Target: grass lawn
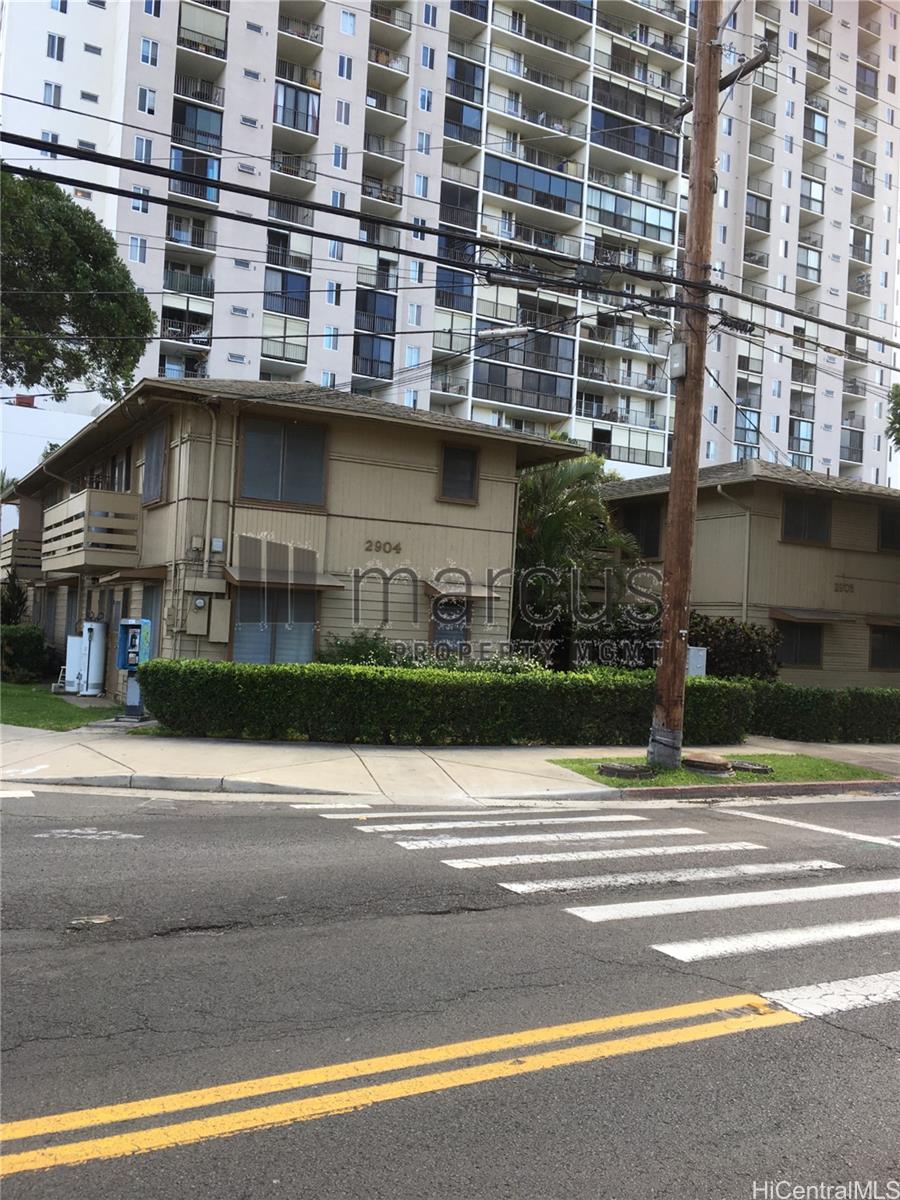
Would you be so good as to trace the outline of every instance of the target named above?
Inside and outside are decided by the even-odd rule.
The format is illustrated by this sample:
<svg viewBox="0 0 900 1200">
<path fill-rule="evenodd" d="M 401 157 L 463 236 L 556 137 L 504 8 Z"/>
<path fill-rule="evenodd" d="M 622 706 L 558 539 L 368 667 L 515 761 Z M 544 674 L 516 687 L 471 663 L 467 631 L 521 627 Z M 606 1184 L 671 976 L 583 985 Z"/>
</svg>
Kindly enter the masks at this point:
<svg viewBox="0 0 900 1200">
<path fill-rule="evenodd" d="M 750 752 L 729 757 L 770 765 L 774 768 L 772 774 L 760 775 L 737 771 L 732 778 L 711 777 L 703 773 L 685 769 L 661 770 L 651 777 L 643 779 L 622 779 L 600 775 L 596 766 L 601 762 L 633 763 L 642 761 L 639 757 L 608 757 L 604 759 L 551 759 L 550 761 L 597 782 L 605 783 L 612 787 L 632 788 L 707 784 L 727 788 L 737 783 L 743 783 L 875 780 L 891 778 L 883 773 L 855 765 L 828 759 L 799 754 L 758 754 Z"/>
<path fill-rule="evenodd" d="M 114 717 L 121 712 L 120 706 L 78 706 L 57 695 L 51 694 L 49 684 L 19 684 L 4 682 L 0 685 L 0 721 L 6 724 L 60 731 L 70 730 L 93 722 Z"/>
</svg>

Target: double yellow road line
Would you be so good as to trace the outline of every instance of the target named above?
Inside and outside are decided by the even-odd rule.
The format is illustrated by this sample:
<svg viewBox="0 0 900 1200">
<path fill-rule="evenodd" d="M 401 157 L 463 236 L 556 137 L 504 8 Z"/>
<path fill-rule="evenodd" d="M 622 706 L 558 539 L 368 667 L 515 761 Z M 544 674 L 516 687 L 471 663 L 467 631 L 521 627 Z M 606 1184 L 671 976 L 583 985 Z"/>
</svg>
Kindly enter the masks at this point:
<svg viewBox="0 0 900 1200">
<path fill-rule="evenodd" d="M 123 1103 L 8 1122 L 0 1127 L 3 1142 L 39 1138 L 50 1144 L 6 1154 L 0 1159 L 0 1176 L 118 1158 L 356 1111 L 376 1104 L 581 1063 L 799 1022 L 803 1019 L 754 994 L 739 994 L 703 1001 L 500 1035 L 253 1079 Z M 236 1103 L 257 1097 L 403 1072 L 400 1078 L 260 1105 L 238 1108 L 171 1123 L 146 1125 L 147 1119 Z M 141 1126 L 108 1135 L 73 1141 L 51 1141 L 62 1133 L 141 1121 Z M 550 1049 L 510 1058 L 486 1057 L 506 1051 L 518 1051 L 551 1043 L 567 1043 Z M 588 1041 L 583 1038 L 663 1025 L 640 1033 Z M 461 1065 L 437 1072 L 420 1072 L 423 1067 L 462 1060 Z"/>
</svg>

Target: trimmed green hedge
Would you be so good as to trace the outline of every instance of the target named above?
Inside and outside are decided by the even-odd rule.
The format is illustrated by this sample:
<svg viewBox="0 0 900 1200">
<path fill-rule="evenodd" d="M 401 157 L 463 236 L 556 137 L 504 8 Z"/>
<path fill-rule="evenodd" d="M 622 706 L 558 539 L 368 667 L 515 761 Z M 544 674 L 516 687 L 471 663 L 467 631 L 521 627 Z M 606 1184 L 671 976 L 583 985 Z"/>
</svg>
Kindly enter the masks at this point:
<svg viewBox="0 0 900 1200">
<path fill-rule="evenodd" d="M 861 743 L 900 743 L 900 689 L 859 688 L 833 689 L 806 687 L 784 683 L 765 683 L 753 681 L 754 696 L 753 716 L 749 731 L 754 734 L 785 739 L 807 741 Z"/>
<path fill-rule="evenodd" d="M 647 741 L 653 702 L 653 672 L 595 671 L 585 674 L 565 674 L 542 670 L 516 675 L 438 670 L 323 664 L 262 666 L 194 660 L 158 660 L 142 665 L 139 674 L 145 706 L 163 725 L 186 735 L 278 739 L 306 736 L 312 741 L 410 745 L 465 744 L 634 745 Z M 695 745 L 741 742 L 753 707 L 751 682 L 699 678 L 688 682 L 686 706 L 686 740 Z"/>
<path fill-rule="evenodd" d="M 27 682 L 38 681 L 46 677 L 48 666 L 48 655 L 42 629 L 34 625 L 2 625 L 0 629 L 0 673 L 3 679 L 13 682 Z"/>
</svg>

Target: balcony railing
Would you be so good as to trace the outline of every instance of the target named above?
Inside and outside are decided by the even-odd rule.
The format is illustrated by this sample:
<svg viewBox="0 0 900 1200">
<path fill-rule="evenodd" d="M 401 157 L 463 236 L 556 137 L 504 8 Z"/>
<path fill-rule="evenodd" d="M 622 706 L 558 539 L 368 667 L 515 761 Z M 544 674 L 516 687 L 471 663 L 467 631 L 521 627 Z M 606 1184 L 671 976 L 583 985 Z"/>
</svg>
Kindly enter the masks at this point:
<svg viewBox="0 0 900 1200">
<path fill-rule="evenodd" d="M 637 141 L 633 138 L 608 131 L 601 131 L 592 135 L 591 140 L 595 145 L 599 145 L 632 158 L 639 158 L 674 170 L 677 166 L 677 153 L 669 152 Z"/>
<path fill-rule="evenodd" d="M 387 270 L 366 266 L 359 266 L 357 270 L 357 283 L 362 287 L 371 288 L 379 290 L 396 291 L 399 283 L 399 276 L 397 270 Z"/>
<path fill-rule="evenodd" d="M 468 380 L 464 378 L 456 378 L 446 375 L 432 374 L 430 387 L 432 391 L 459 396 L 467 396 L 469 389 Z"/>
<path fill-rule="evenodd" d="M 756 106 L 751 107 L 751 119 L 756 122 L 774 129 L 776 122 L 775 112 Z"/>
<path fill-rule="evenodd" d="M 841 423 L 842 427 L 860 430 L 865 430 L 865 416 L 854 413 L 849 413 L 842 416 Z"/>
<path fill-rule="evenodd" d="M 282 59 L 277 59 L 275 73 L 277 78 L 284 79 L 296 84 L 318 90 L 321 88 L 321 70 L 305 66 Z"/>
<path fill-rule="evenodd" d="M 402 186 L 389 184 L 382 180 L 372 177 L 362 176 L 361 194 L 363 198 L 371 199 L 394 205 L 402 205 L 403 191 Z"/>
<path fill-rule="evenodd" d="M 769 162 L 774 161 L 774 149 L 768 145 L 752 139 L 749 144 L 749 153 L 754 156 Z"/>
<path fill-rule="evenodd" d="M 444 133 L 445 137 L 455 140 L 465 142 L 471 145 L 480 145 L 482 141 L 482 134 L 480 129 L 465 125 L 460 123 L 445 119 L 444 126 Z"/>
<path fill-rule="evenodd" d="M 272 358 L 304 365 L 307 360 L 307 345 L 300 345 L 280 338 L 262 338 L 261 355 L 268 358 Z"/>
<path fill-rule="evenodd" d="M 402 142 L 376 134 L 366 133 L 364 137 L 364 148 L 366 152 L 388 158 L 403 162 L 405 154 L 405 146 Z"/>
<path fill-rule="evenodd" d="M 407 101 L 399 97 L 390 95 L 374 89 L 368 89 L 366 96 L 366 107 L 392 115 L 405 118 L 407 113 Z"/>
<path fill-rule="evenodd" d="M 360 221 L 360 237 L 362 241 L 390 248 L 400 248 L 400 235 L 398 230 L 380 225 L 376 222 L 368 221 Z"/>
<path fill-rule="evenodd" d="M 368 48 L 368 62 L 406 75 L 409 75 L 409 57 L 391 49 L 371 43 Z"/>
<path fill-rule="evenodd" d="M 12 571 L 21 579 L 33 578 L 39 574 L 41 569 L 41 539 L 39 535 L 30 536 L 28 532 L 16 528 L 3 534 L 0 540 L 0 579 L 6 580 Z"/>
<path fill-rule="evenodd" d="M 748 264 L 764 269 L 768 267 L 769 263 L 769 256 L 768 252 L 754 250 L 752 249 L 745 249 L 743 255 L 743 261 Z"/>
<path fill-rule="evenodd" d="M 432 337 L 432 345 L 434 349 L 455 354 L 463 354 L 469 352 L 472 346 L 472 336 L 466 332 L 447 330 L 435 330 Z"/>
<path fill-rule="evenodd" d="M 572 96 L 583 101 L 587 100 L 589 93 L 585 84 L 567 79 L 561 76 L 541 70 L 538 66 L 519 57 L 511 57 L 497 50 L 491 50 L 490 63 L 492 67 L 514 75 L 523 80 L 554 91 Z"/>
<path fill-rule="evenodd" d="M 590 46 L 588 42 L 571 41 L 550 33 L 525 21 L 520 15 L 507 14 L 495 8 L 492 17 L 492 22 L 495 27 L 515 34 L 540 46 L 587 61 L 590 56 Z"/>
<path fill-rule="evenodd" d="M 396 321 L 394 317 L 364 311 L 357 309 L 354 315 L 354 330 L 393 336 L 396 332 Z"/>
<path fill-rule="evenodd" d="M 300 132 L 317 135 L 319 131 L 319 119 L 317 115 L 305 110 L 275 104 L 273 111 L 273 119 L 275 123 Z"/>
<path fill-rule="evenodd" d="M 208 367 L 205 360 L 187 360 L 165 355 L 161 355 L 159 360 L 158 377 L 169 379 L 183 379 L 208 378 Z"/>
<path fill-rule="evenodd" d="M 412 15 L 390 4 L 375 1 L 371 5 L 370 11 L 372 19 L 394 26 L 402 30 L 409 31 L 412 25 Z"/>
<path fill-rule="evenodd" d="M 441 176 L 443 180 L 459 183 L 469 187 L 475 188 L 479 187 L 480 175 L 477 169 L 469 168 L 445 161 L 441 167 Z"/>
<path fill-rule="evenodd" d="M 278 31 L 321 46 L 323 39 L 323 26 L 304 20 L 300 20 L 280 14 L 278 20 Z"/>
<path fill-rule="evenodd" d="M 448 54 L 469 59 L 483 64 L 486 59 L 486 48 L 482 45 L 462 40 L 451 36 L 448 42 Z"/>
<path fill-rule="evenodd" d="M 169 216 L 166 227 L 166 240 L 197 249 L 214 251 L 216 247 L 216 234 L 202 226 L 186 222 L 177 223 Z"/>
<path fill-rule="evenodd" d="M 211 324 L 201 324 L 180 319 L 168 318 L 164 316 L 161 320 L 159 335 L 161 339 L 181 342 L 208 348 L 211 343 Z"/>
<path fill-rule="evenodd" d="M 877 162 L 877 157 L 874 151 L 864 148 L 854 149 L 853 155 L 854 159 L 870 166 L 875 166 Z"/>
<path fill-rule="evenodd" d="M 176 74 L 174 80 L 174 93 L 178 96 L 221 107 L 225 100 L 225 89 L 218 85 L 197 77 L 181 74 Z"/>
<path fill-rule="evenodd" d="M 842 439 L 840 446 L 840 460 L 848 462 L 863 463 L 863 449 L 862 445 L 846 442 Z"/>
<path fill-rule="evenodd" d="M 620 175 L 589 166 L 588 177 L 589 182 L 601 185 L 663 205 L 674 207 L 679 203 L 677 193 L 658 184 L 648 184 L 627 175 Z"/>
<path fill-rule="evenodd" d="M 494 217 L 486 214 L 482 216 L 481 227 L 483 232 L 489 233 L 500 239 L 523 243 L 534 248 L 577 258 L 582 258 L 584 246 L 581 239 L 565 235 L 553 230 L 538 227 L 515 220 L 510 224 L 502 218 Z"/>
<path fill-rule="evenodd" d="M 850 247 L 850 257 L 855 260 L 871 264 L 872 260 L 872 250 L 871 245 L 851 242 Z"/>
<path fill-rule="evenodd" d="M 682 83 L 672 80 L 669 76 L 650 69 L 644 61 L 621 54 L 611 55 L 599 50 L 595 50 L 594 57 L 595 66 L 676 95 L 682 95 Z"/>
<path fill-rule="evenodd" d="M 509 404 L 552 412 L 568 414 L 571 410 L 571 399 L 498 384 L 491 384 L 475 381 L 472 387 L 472 397 L 495 403 Z"/>
<path fill-rule="evenodd" d="M 854 379 L 844 380 L 843 389 L 844 393 L 865 397 L 867 392 L 867 388 L 866 381 L 861 379 L 853 378 Z"/>
<path fill-rule="evenodd" d="M 211 34 L 184 27 L 179 27 L 177 35 L 177 44 L 185 48 L 199 53 L 203 53 L 221 59 L 225 59 L 227 52 L 227 43 L 225 39 L 219 38 Z"/>
<path fill-rule="evenodd" d="M 789 410 L 790 416 L 798 419 L 811 421 L 815 419 L 815 405 L 812 401 L 807 402 L 793 401 L 792 399 Z"/>
<path fill-rule="evenodd" d="M 824 78 L 830 78 L 830 58 L 826 56 L 817 54 L 808 50 L 806 58 L 807 70 Z"/>
<path fill-rule="evenodd" d="M 772 197 L 772 184 L 758 176 L 749 176 L 747 180 L 747 189 L 756 194 L 768 197 Z"/>
<path fill-rule="evenodd" d="M 379 379 L 388 380 L 393 379 L 393 363 L 359 355 L 353 355 L 353 374 Z"/>
<path fill-rule="evenodd" d="M 753 213 L 745 213 L 745 219 L 746 225 L 750 228 L 761 231 L 768 232 L 770 229 L 770 218 Z"/>
<path fill-rule="evenodd" d="M 138 550 L 141 513 L 141 498 L 138 494 L 92 489 L 88 489 L 44 510 L 41 544 L 41 566 L 44 571 L 136 567 L 138 563 Z"/>
<path fill-rule="evenodd" d="M 208 152 L 219 153 L 221 146 L 221 134 L 178 123 L 173 123 L 171 133 L 172 141 L 180 145 L 194 147 Z"/>
<path fill-rule="evenodd" d="M 208 276 L 198 275 L 186 271 L 165 267 L 164 272 L 164 290 L 210 298 L 214 296 L 214 279 Z"/>
<path fill-rule="evenodd" d="M 310 301 L 308 296 L 276 291 L 265 291 L 264 296 L 263 308 L 268 311 L 295 317 L 308 318 Z"/>
<path fill-rule="evenodd" d="M 282 199 L 270 198 L 268 206 L 268 215 L 270 219 L 298 225 L 309 226 L 313 225 L 313 212 L 308 208 Z"/>
<path fill-rule="evenodd" d="M 446 82 L 447 94 L 454 97 L 481 105 L 483 101 L 484 89 L 482 85 L 476 85 L 460 79 L 448 78 Z"/>
<path fill-rule="evenodd" d="M 298 155 L 293 155 L 277 151 L 273 151 L 271 159 L 271 170 L 307 181 L 315 181 L 317 174 L 317 165 L 315 160 Z"/>
<path fill-rule="evenodd" d="M 563 135 L 581 139 L 587 136 L 587 127 L 585 123 L 531 107 L 518 98 L 514 98 L 492 90 L 488 96 L 488 108 L 519 119 Z"/>
<path fill-rule="evenodd" d="M 176 178 L 170 178 L 168 186 L 170 192 L 211 203 L 217 204 L 219 199 L 219 190 L 216 186 L 215 181 L 188 180 Z"/>
<path fill-rule="evenodd" d="M 309 272 L 311 268 L 311 259 L 309 255 L 300 254 L 290 251 L 287 247 L 276 244 L 268 244 L 267 249 L 267 255 L 266 260 L 269 265 L 304 272 Z"/>
</svg>

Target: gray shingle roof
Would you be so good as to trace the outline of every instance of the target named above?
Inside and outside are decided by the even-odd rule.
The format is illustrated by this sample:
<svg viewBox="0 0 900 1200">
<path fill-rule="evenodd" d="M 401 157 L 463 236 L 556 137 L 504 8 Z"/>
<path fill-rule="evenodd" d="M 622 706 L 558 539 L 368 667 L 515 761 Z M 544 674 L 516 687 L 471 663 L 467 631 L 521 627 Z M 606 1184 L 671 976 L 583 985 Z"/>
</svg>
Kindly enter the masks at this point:
<svg viewBox="0 0 900 1200">
<path fill-rule="evenodd" d="M 857 480 L 803 471 L 795 468 L 758 459 L 750 459 L 740 462 L 723 464 L 699 469 L 698 489 L 758 482 L 768 482 L 792 487 L 889 502 L 900 504 L 900 490 L 867 483 Z M 603 493 L 608 500 L 616 500 L 667 493 L 669 489 L 669 472 L 606 484 Z"/>
</svg>

